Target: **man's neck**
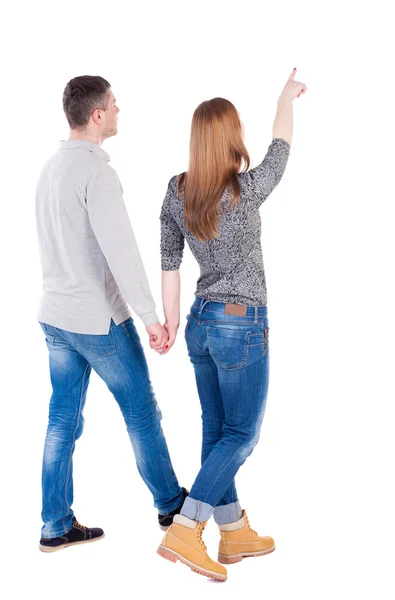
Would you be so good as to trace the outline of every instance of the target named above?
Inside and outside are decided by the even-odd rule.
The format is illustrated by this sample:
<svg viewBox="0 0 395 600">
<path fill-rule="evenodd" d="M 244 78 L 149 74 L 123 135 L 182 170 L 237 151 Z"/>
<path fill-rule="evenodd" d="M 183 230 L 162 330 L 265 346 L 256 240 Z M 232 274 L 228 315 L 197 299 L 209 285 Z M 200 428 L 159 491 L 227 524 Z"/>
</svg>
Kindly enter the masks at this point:
<svg viewBox="0 0 395 600">
<path fill-rule="evenodd" d="M 96 134 L 96 135 L 91 132 L 82 132 L 75 130 L 70 130 L 69 141 L 72 140 L 86 140 L 94 143 L 100 146 L 101 146 L 105 138 L 103 138 L 99 135 Z"/>
</svg>

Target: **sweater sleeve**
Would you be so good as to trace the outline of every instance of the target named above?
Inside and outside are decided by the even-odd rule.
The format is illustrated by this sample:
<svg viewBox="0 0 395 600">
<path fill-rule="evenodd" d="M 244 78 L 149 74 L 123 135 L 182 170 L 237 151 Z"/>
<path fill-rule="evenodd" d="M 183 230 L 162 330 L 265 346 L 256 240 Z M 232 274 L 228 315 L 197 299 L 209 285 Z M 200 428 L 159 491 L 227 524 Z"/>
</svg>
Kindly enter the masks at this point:
<svg viewBox="0 0 395 600">
<path fill-rule="evenodd" d="M 161 265 L 163 271 L 178 270 L 182 262 L 184 246 L 185 242 L 183 234 L 171 213 L 171 202 L 175 195 L 175 191 L 177 176 L 174 176 L 169 182 L 167 191 L 162 206 L 160 215 L 161 231 L 161 242 L 160 246 L 161 254 Z"/>
<path fill-rule="evenodd" d="M 91 227 L 111 271 L 120 289 L 126 300 L 145 326 L 158 322 L 158 318 L 155 310 L 156 306 L 153 299 L 141 257 L 123 198 L 122 186 L 114 169 L 108 165 L 104 168 L 98 169 L 90 175 L 87 183 L 86 196 L 87 210 Z"/>
<path fill-rule="evenodd" d="M 281 138 L 274 138 L 269 146 L 266 154 L 262 162 L 256 167 L 247 172 L 241 173 L 241 179 L 247 189 L 247 193 L 251 198 L 254 205 L 258 207 L 264 202 L 281 180 L 287 164 L 290 151 L 290 144 L 285 140 Z"/>
</svg>

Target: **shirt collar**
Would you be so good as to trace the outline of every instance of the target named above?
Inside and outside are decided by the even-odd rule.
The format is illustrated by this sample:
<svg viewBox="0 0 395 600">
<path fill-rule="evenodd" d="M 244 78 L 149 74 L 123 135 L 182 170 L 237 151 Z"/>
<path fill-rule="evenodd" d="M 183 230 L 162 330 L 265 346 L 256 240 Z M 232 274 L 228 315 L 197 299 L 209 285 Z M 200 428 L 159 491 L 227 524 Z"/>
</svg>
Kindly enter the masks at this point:
<svg viewBox="0 0 395 600">
<path fill-rule="evenodd" d="M 100 158 L 107 162 L 110 160 L 110 156 L 97 144 L 88 140 L 60 140 L 60 148 L 64 149 L 71 148 L 75 148 L 82 147 L 87 149 Z"/>
</svg>

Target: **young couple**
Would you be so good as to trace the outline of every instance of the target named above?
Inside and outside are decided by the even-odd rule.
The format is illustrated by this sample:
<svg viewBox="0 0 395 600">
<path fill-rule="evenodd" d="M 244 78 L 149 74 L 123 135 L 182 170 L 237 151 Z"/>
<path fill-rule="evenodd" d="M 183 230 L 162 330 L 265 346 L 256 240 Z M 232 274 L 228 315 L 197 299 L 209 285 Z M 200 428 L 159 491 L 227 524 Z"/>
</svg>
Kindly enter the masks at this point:
<svg viewBox="0 0 395 600">
<path fill-rule="evenodd" d="M 37 316 L 44 333 L 48 350 L 52 391 L 43 460 L 42 481 L 43 504 L 40 549 L 46 553 L 104 537 L 103 529 L 83 527 L 74 517 L 72 459 L 76 441 L 82 434 L 84 422 L 83 411 L 92 368 L 105 382 L 121 408 L 140 475 L 152 493 L 161 529 L 166 532 L 157 552 L 173 562 L 178 560 L 205 576 L 225 581 L 227 574 L 224 565 L 240 561 L 243 557 L 264 555 L 275 549 L 272 537 L 260 537 L 250 526 L 246 512 L 239 503 L 234 477 L 257 443 L 266 404 L 269 375 L 269 328 L 265 279 L 261 246 L 260 206 L 278 184 L 286 168 L 293 131 L 293 100 L 306 92 L 306 85 L 295 80 L 295 68 L 283 88 L 278 100 L 272 140 L 263 161 L 253 169 L 243 140 L 244 132 L 238 111 L 230 101 L 218 97 L 202 103 L 195 110 L 192 122 L 188 171 L 170 180 L 160 214 L 163 305 L 166 322 L 161 326 L 124 202 L 122 185 L 101 145 L 105 139 L 116 134 L 119 109 L 109 83 L 100 76 L 80 76 L 69 81 L 63 93 L 63 108 L 70 127 L 70 136 L 44 165 L 36 186 L 36 223 L 44 286 Z M 203 431 L 201 467 L 189 492 L 178 484 L 160 422 L 162 416 L 154 394 L 143 349 L 128 304 L 146 326 L 150 347 L 163 356 L 174 344 L 180 320 L 180 269 L 185 239 L 201 269 L 185 332 L 186 346 L 193 366 L 202 409 Z M 209 557 L 202 536 L 207 520 L 213 515 L 220 532 L 218 563 Z"/>
</svg>

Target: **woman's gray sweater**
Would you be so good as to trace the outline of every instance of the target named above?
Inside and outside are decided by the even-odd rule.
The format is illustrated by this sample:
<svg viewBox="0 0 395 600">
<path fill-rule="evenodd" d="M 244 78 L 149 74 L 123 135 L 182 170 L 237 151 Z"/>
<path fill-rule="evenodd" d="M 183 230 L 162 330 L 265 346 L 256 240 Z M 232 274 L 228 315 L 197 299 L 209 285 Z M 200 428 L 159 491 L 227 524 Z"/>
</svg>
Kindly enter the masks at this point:
<svg viewBox="0 0 395 600">
<path fill-rule="evenodd" d="M 176 197 L 177 175 L 171 178 L 163 203 L 160 216 L 161 226 L 161 256 L 162 270 L 178 270 L 182 260 L 185 238 L 200 267 L 200 275 L 195 293 L 199 297 L 219 302 L 266 306 L 267 302 L 267 294 L 261 244 L 261 222 L 259 208 L 280 181 L 285 170 L 290 151 L 290 144 L 282 138 L 273 138 L 264 159 L 257 167 L 237 175 L 241 188 L 240 200 L 233 210 L 230 204 L 226 190 L 221 199 L 222 214 L 218 222 L 219 238 L 201 242 L 186 229 L 184 214 L 183 193 Z"/>
</svg>

